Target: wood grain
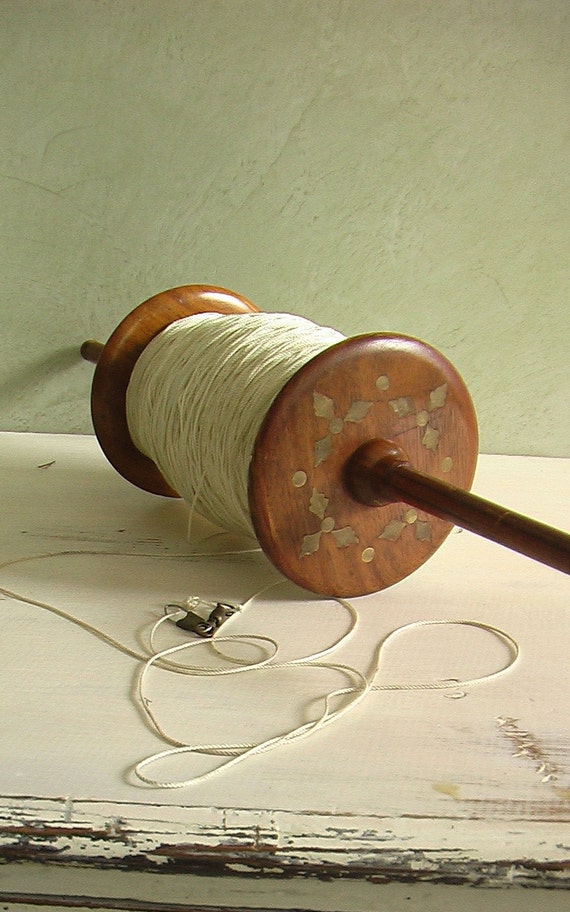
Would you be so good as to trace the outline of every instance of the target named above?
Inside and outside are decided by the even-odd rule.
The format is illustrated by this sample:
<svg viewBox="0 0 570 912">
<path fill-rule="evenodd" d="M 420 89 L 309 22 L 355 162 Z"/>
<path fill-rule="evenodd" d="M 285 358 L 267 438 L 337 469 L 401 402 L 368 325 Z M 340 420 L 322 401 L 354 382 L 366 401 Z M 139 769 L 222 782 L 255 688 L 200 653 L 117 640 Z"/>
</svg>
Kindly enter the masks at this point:
<svg viewBox="0 0 570 912">
<path fill-rule="evenodd" d="M 299 371 L 276 398 L 260 430 L 250 468 L 250 508 L 256 533 L 264 551 L 287 577 L 316 593 L 345 596 L 361 595 L 385 588 L 404 578 L 427 560 L 441 544 L 453 526 L 448 520 L 437 518 L 425 510 L 412 510 L 399 498 L 369 507 L 357 499 L 346 481 L 346 465 L 360 445 L 378 437 L 398 443 L 415 467 L 435 478 L 447 478 L 460 488 L 470 488 L 477 460 L 477 424 L 473 405 L 461 376 L 441 354 L 420 340 L 405 336 L 378 334 L 348 339 L 320 354 Z"/>
<path fill-rule="evenodd" d="M 191 315 L 205 312 L 228 313 L 244 313 L 258 310 L 242 296 L 223 288 L 203 285 L 188 285 L 171 289 L 156 295 L 139 305 L 117 327 L 101 351 L 97 348 L 98 344 L 90 342 L 85 350 L 89 360 L 97 359 L 91 394 L 91 410 L 94 429 L 102 449 L 109 461 L 122 476 L 135 485 L 152 493 L 173 497 L 180 496 L 168 484 L 153 461 L 139 451 L 132 442 L 126 419 L 126 394 L 131 375 L 137 360 L 150 341 L 172 322 Z"/>
</svg>

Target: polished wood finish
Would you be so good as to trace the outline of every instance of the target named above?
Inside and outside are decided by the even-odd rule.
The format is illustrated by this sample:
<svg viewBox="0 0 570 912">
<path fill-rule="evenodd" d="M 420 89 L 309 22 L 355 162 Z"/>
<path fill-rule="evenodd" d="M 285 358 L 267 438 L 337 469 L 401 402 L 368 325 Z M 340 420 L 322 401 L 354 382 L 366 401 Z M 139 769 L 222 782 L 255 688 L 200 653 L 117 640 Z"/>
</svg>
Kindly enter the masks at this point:
<svg viewBox="0 0 570 912">
<path fill-rule="evenodd" d="M 154 296 L 137 307 L 120 323 L 104 346 L 90 341 L 82 345 L 82 355 L 88 360 L 96 360 L 97 364 L 92 384 L 91 409 L 93 424 L 100 445 L 108 460 L 122 476 L 135 485 L 152 493 L 174 497 L 180 496 L 166 482 L 155 463 L 137 449 L 132 442 L 126 419 L 126 393 L 132 372 L 138 358 L 149 342 L 167 326 L 179 319 L 198 313 L 213 312 L 225 314 L 254 312 L 258 309 L 243 297 L 224 288 L 202 285 L 190 285 L 174 288 Z"/>
<path fill-rule="evenodd" d="M 475 411 L 463 380 L 451 364 L 431 346 L 407 336 L 378 334 L 346 339 L 312 359 L 284 386 L 269 410 L 257 438 L 250 467 L 249 496 L 252 521 L 263 551 L 283 574 L 305 588 L 324 595 L 357 596 L 384 589 L 409 575 L 435 552 L 455 524 L 570 574 L 570 535 L 469 493 L 477 461 L 478 437 Z M 135 363 L 147 344 L 170 323 L 195 313 L 252 313 L 258 309 L 242 296 L 214 286 L 192 285 L 171 289 L 144 302 L 125 318 L 104 346 L 90 339 L 81 346 L 82 357 L 97 364 L 92 387 L 92 418 L 100 445 L 112 465 L 130 482 L 152 493 L 177 497 L 153 462 L 137 450 L 132 442 L 126 420 L 126 392 Z"/>
<path fill-rule="evenodd" d="M 402 501 L 536 560 L 562 572 L 570 573 L 570 535 L 564 532 L 420 472 L 411 465 L 404 452 L 384 440 L 373 440 L 366 443 L 355 452 L 346 466 L 345 477 L 348 489 L 363 505 L 372 506 L 381 503 Z"/>
<path fill-rule="evenodd" d="M 256 533 L 264 552 L 286 576 L 316 593 L 343 596 L 363 595 L 389 586 L 411 573 L 433 554 L 453 527 L 449 521 L 412 508 L 400 501 L 364 506 L 347 487 L 344 468 L 352 455 L 364 442 L 381 437 L 404 449 L 416 468 L 436 478 L 447 479 L 460 488 L 470 488 L 476 464 L 478 445 L 476 416 L 469 394 L 459 374 L 443 356 L 428 345 L 406 336 L 369 335 L 343 341 L 314 358 L 289 381 L 271 406 L 258 436 L 250 469 L 250 509 Z"/>
<path fill-rule="evenodd" d="M 80 353 L 83 359 L 92 363 L 97 364 L 104 349 L 104 344 L 98 341 L 92 340 L 87 340 L 81 345 Z"/>
</svg>

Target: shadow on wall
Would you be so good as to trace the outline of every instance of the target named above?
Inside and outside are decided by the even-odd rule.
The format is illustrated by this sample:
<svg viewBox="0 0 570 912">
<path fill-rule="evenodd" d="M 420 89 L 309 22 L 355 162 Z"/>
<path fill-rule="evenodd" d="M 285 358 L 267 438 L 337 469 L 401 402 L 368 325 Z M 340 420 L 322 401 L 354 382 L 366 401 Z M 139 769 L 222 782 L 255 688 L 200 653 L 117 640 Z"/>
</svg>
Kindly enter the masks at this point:
<svg viewBox="0 0 570 912">
<path fill-rule="evenodd" d="M 18 408 L 20 404 L 26 408 L 22 410 L 29 413 L 30 403 L 36 392 L 44 393 L 51 381 L 56 380 L 60 383 L 62 375 L 84 363 L 80 355 L 79 346 L 73 346 L 60 349 L 53 352 L 48 356 L 28 363 L 19 370 L 13 370 L 8 381 L 0 384 L 0 422 L 9 420 L 13 422 L 18 416 Z M 71 399 L 76 397 L 76 392 L 65 388 L 65 395 Z M 62 389 L 58 388 L 53 392 L 58 401 L 62 394 Z"/>
</svg>

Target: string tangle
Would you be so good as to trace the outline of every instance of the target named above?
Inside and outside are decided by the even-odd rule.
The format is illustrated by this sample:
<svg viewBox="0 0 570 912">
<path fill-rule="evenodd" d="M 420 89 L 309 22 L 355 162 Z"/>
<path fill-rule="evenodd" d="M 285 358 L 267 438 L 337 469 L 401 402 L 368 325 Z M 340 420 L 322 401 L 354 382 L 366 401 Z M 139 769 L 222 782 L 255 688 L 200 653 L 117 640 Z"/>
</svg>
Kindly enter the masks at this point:
<svg viewBox="0 0 570 912">
<path fill-rule="evenodd" d="M 234 634 L 215 634 L 211 640 L 195 639 L 163 649 L 157 649 L 156 636 L 159 628 L 176 619 L 176 614 L 165 613 L 151 627 L 147 651 L 136 651 L 96 626 L 59 607 L 2 585 L 0 591 L 5 597 L 46 610 L 80 627 L 137 662 L 137 699 L 149 725 L 163 741 L 172 745 L 134 764 L 132 772 L 145 785 L 160 789 L 178 789 L 199 785 L 253 757 L 313 735 L 329 724 L 338 722 L 373 692 L 420 691 L 449 691 L 452 680 L 455 688 L 466 688 L 494 680 L 512 669 L 520 656 L 519 645 L 509 634 L 485 622 L 471 620 L 437 619 L 414 621 L 393 630 L 377 643 L 370 668 L 365 672 L 351 665 L 328 659 L 356 633 L 360 615 L 354 604 L 343 598 L 330 599 L 343 607 L 349 616 L 349 626 L 336 640 L 312 654 L 285 661 L 278 661 L 279 644 L 275 638 L 258 633 Z M 188 676 L 207 677 L 268 672 L 302 667 L 337 671 L 351 682 L 329 692 L 323 697 L 321 712 L 314 719 L 260 742 L 232 744 L 218 743 L 192 744 L 180 741 L 166 731 L 146 694 L 147 680 L 153 667 Z M 507 646 L 509 657 L 504 666 L 484 676 L 460 681 L 456 679 L 398 683 L 377 683 L 376 678 L 381 666 L 381 658 L 389 644 L 409 631 L 425 627 L 449 625 L 472 627 L 489 632 Z M 226 758 L 224 762 L 204 773 L 177 780 L 159 779 L 145 772 L 148 768 L 174 756 L 202 754 Z M 150 558 L 157 555 L 127 554 L 115 551 L 66 550 L 17 558 L 0 563 L 0 572 L 18 564 L 52 558 L 107 554 L 112 556 Z M 213 654 L 235 663 L 233 667 L 194 665 L 174 660 L 185 652 L 209 647 Z M 245 643 L 265 647 L 266 653 L 262 660 L 250 662 L 220 651 L 220 645 Z M 242 607 L 242 614 L 266 591 L 280 584 L 279 580 L 251 596 Z M 231 552 L 217 552 L 210 555 L 200 553 L 200 558 L 222 557 Z"/>
</svg>

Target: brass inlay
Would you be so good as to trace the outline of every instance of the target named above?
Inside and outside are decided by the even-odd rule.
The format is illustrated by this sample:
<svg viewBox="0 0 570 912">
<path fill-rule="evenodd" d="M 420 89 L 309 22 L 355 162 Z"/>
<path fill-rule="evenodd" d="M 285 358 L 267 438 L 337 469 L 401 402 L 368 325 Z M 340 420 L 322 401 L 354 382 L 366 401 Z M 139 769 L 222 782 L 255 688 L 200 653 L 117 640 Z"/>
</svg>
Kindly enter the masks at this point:
<svg viewBox="0 0 570 912">
<path fill-rule="evenodd" d="M 393 542 L 398 540 L 405 529 L 409 527 L 414 529 L 415 538 L 419 541 L 427 541 L 431 540 L 431 524 L 429 520 L 422 520 L 418 518 L 418 512 L 414 509 L 408 509 L 404 515 L 403 519 L 393 519 L 388 522 L 378 537 L 379 539 Z"/>
<path fill-rule="evenodd" d="M 309 535 L 305 535 L 302 541 L 300 555 L 301 557 L 310 555 L 318 550 L 322 533 L 320 531 Z"/>
<path fill-rule="evenodd" d="M 328 456 L 332 449 L 332 443 L 331 436 L 327 435 L 326 437 L 316 441 L 314 448 L 314 468 L 318 467 Z"/>
<path fill-rule="evenodd" d="M 421 409 L 415 415 L 416 427 L 424 432 L 421 438 L 422 445 L 433 452 L 437 450 L 439 443 L 440 431 L 430 424 L 434 412 L 444 407 L 447 397 L 447 382 L 429 392 L 429 409 Z M 390 406 L 399 419 L 404 419 L 414 414 L 414 403 L 412 397 L 404 396 L 389 401 Z"/>
<path fill-rule="evenodd" d="M 390 406 L 398 418 L 403 418 L 413 413 L 413 400 L 409 397 L 401 397 L 389 401 Z"/>
<path fill-rule="evenodd" d="M 317 392 L 313 392 L 313 405 L 315 416 L 330 419 L 334 417 L 334 403 L 331 398 Z"/>
<path fill-rule="evenodd" d="M 352 402 L 345 417 L 344 421 L 353 423 L 357 423 L 364 419 L 366 416 L 373 403 L 369 401 L 357 400 Z"/>
<path fill-rule="evenodd" d="M 353 544 L 358 544 L 359 540 L 355 532 L 349 525 L 338 530 L 333 530 L 332 535 L 338 548 L 343 548 Z"/>
<path fill-rule="evenodd" d="M 446 401 L 447 393 L 447 382 L 439 387 L 430 392 L 430 411 L 432 411 L 443 407 Z"/>
<path fill-rule="evenodd" d="M 431 450 L 435 452 L 438 446 L 440 436 L 439 431 L 433 428 L 428 426 L 422 438 L 422 443 L 426 448 Z"/>
<path fill-rule="evenodd" d="M 292 478 L 292 482 L 293 486 L 298 488 L 302 487 L 306 484 L 307 480 L 307 474 L 303 471 L 299 470 L 293 474 Z"/>
<path fill-rule="evenodd" d="M 392 541 L 396 541 L 399 537 L 402 531 L 406 527 L 406 523 L 395 519 L 388 522 L 383 531 L 378 537 L 381 539 Z"/>
<path fill-rule="evenodd" d="M 324 519 L 329 500 L 326 496 L 315 489 L 313 489 L 309 506 L 309 510 L 321 519 Z"/>
<path fill-rule="evenodd" d="M 359 540 L 355 532 L 349 525 L 335 530 L 335 518 L 326 515 L 329 499 L 322 493 L 313 488 L 309 504 L 309 510 L 321 520 L 320 529 L 316 532 L 304 536 L 301 543 L 300 557 L 311 555 L 319 550 L 322 534 L 331 534 L 338 548 L 343 548 L 353 544 L 358 544 Z"/>
<path fill-rule="evenodd" d="M 415 524 L 415 533 L 417 541 L 429 541 L 431 538 L 431 526 L 429 522 L 425 521 L 417 520 Z"/>
<path fill-rule="evenodd" d="M 372 401 L 356 400 L 351 403 L 344 418 L 335 414 L 335 404 L 332 398 L 313 390 L 313 409 L 315 416 L 328 421 L 328 432 L 326 436 L 316 441 L 314 447 L 314 468 L 318 467 L 329 455 L 332 449 L 332 436 L 340 434 L 346 422 L 357 423 L 363 420 L 374 403 Z"/>
</svg>

